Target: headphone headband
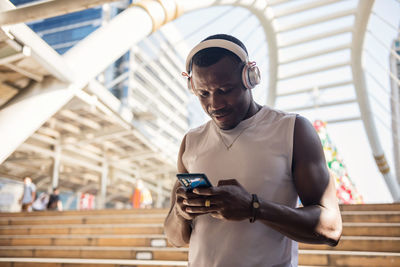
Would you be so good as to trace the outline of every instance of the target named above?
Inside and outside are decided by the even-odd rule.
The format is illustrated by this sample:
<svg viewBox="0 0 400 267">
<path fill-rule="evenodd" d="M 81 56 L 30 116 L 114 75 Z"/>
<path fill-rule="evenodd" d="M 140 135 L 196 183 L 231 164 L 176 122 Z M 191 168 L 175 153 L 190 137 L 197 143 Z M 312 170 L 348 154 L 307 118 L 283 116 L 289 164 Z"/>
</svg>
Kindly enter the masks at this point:
<svg viewBox="0 0 400 267">
<path fill-rule="evenodd" d="M 186 72 L 189 74 L 191 70 L 190 69 L 192 58 L 196 53 L 204 49 L 214 47 L 222 48 L 226 49 L 230 51 L 239 57 L 242 61 L 247 63 L 248 61 L 248 56 L 246 52 L 243 48 L 236 44 L 230 41 L 223 39 L 212 39 L 201 42 L 192 49 L 187 57 L 186 62 Z"/>
</svg>

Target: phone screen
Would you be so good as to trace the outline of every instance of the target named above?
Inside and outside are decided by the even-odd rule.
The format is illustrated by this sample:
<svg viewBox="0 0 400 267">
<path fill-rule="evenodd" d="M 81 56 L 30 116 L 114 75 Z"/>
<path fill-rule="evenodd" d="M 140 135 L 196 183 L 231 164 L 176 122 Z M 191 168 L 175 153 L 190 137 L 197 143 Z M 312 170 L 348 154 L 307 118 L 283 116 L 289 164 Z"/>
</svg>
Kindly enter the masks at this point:
<svg viewBox="0 0 400 267">
<path fill-rule="evenodd" d="M 210 187 L 212 186 L 206 175 L 203 173 L 181 173 L 176 175 L 178 179 L 182 185 L 186 190 L 187 191 L 191 191 L 195 188 L 200 187 Z"/>
</svg>

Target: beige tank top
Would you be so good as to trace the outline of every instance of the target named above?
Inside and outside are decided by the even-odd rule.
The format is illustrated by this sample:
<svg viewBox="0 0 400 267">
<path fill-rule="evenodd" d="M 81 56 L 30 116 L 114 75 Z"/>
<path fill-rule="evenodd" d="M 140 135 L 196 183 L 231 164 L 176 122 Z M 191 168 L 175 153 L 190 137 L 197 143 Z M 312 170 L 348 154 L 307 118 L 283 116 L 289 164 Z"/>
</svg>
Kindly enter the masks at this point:
<svg viewBox="0 0 400 267">
<path fill-rule="evenodd" d="M 215 187 L 220 179 L 237 179 L 249 193 L 255 193 L 261 199 L 278 203 L 295 208 L 298 197 L 292 179 L 291 169 L 295 115 L 264 107 L 250 118 L 243 121 L 232 130 L 220 130 L 212 120 L 189 132 L 186 138 L 186 148 L 182 158 L 185 166 L 189 173 L 205 173 Z M 201 215 L 194 219 L 189 248 L 189 266 L 211 267 L 216 266 L 220 267 L 285 266 L 297 266 L 297 243 L 287 237 L 258 221 L 251 223 L 247 220 L 239 221 L 225 221 L 213 218 L 209 215 Z M 241 133 L 229 151 L 221 141 L 221 135 L 224 141 L 228 145 Z"/>
</svg>

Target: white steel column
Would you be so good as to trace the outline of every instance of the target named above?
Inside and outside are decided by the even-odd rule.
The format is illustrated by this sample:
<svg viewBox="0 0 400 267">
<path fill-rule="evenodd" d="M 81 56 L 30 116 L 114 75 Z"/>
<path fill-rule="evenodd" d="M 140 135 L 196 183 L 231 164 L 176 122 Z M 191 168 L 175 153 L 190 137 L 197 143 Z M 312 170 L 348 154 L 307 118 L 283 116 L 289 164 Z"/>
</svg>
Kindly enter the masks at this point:
<svg viewBox="0 0 400 267">
<path fill-rule="evenodd" d="M 52 188 L 54 188 L 58 187 L 59 183 L 59 173 L 60 169 L 61 153 L 61 146 L 59 142 L 58 141 L 54 148 L 53 166 L 52 173 Z"/>
<path fill-rule="evenodd" d="M 399 185 L 391 174 L 384 155 L 384 152 L 380 143 L 370 106 L 366 85 L 364 73 L 362 66 L 362 56 L 364 39 L 369 18 L 374 2 L 374 0 L 364 0 L 359 2 L 354 25 L 353 38 L 351 50 L 351 65 L 355 89 L 360 110 L 361 116 L 374 157 L 394 200 L 395 201 L 400 201 L 400 190 Z"/>
<path fill-rule="evenodd" d="M 162 184 L 161 182 L 158 182 L 157 187 L 157 199 L 155 207 L 158 208 L 162 208 L 162 205 L 165 199 L 165 197 L 163 193 Z M 163 178 L 162 180 L 164 180 Z"/>
<path fill-rule="evenodd" d="M 400 184 L 400 102 L 400 97 L 399 93 L 400 89 L 398 83 L 391 77 L 391 108 L 392 130 L 393 150 L 394 160 L 395 174 L 397 178 L 398 183 Z M 390 53 L 390 72 L 397 76 L 397 73 L 400 73 L 397 66 L 397 59 Z M 393 42 L 392 49 L 394 51 L 396 51 L 395 42 Z"/>
<path fill-rule="evenodd" d="M 105 207 L 106 201 L 107 187 L 109 171 L 109 165 L 107 159 L 104 159 L 102 166 L 101 179 L 100 178 L 99 190 L 96 197 L 97 197 L 97 202 L 96 209 L 104 209 Z"/>
</svg>

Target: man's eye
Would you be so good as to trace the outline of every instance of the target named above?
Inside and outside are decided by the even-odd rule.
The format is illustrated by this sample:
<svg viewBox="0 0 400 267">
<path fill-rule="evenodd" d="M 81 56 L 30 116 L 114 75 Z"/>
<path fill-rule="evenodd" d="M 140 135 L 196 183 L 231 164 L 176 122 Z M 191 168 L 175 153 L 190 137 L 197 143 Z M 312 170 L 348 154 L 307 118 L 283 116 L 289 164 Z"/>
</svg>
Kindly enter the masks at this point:
<svg viewBox="0 0 400 267">
<path fill-rule="evenodd" d="M 209 93 L 207 92 L 200 92 L 202 91 L 198 92 L 199 96 L 202 97 L 207 97 Z"/>
<path fill-rule="evenodd" d="M 232 88 L 225 88 L 227 89 L 222 89 L 220 90 L 220 94 L 227 94 L 231 92 L 232 90 Z"/>
</svg>

